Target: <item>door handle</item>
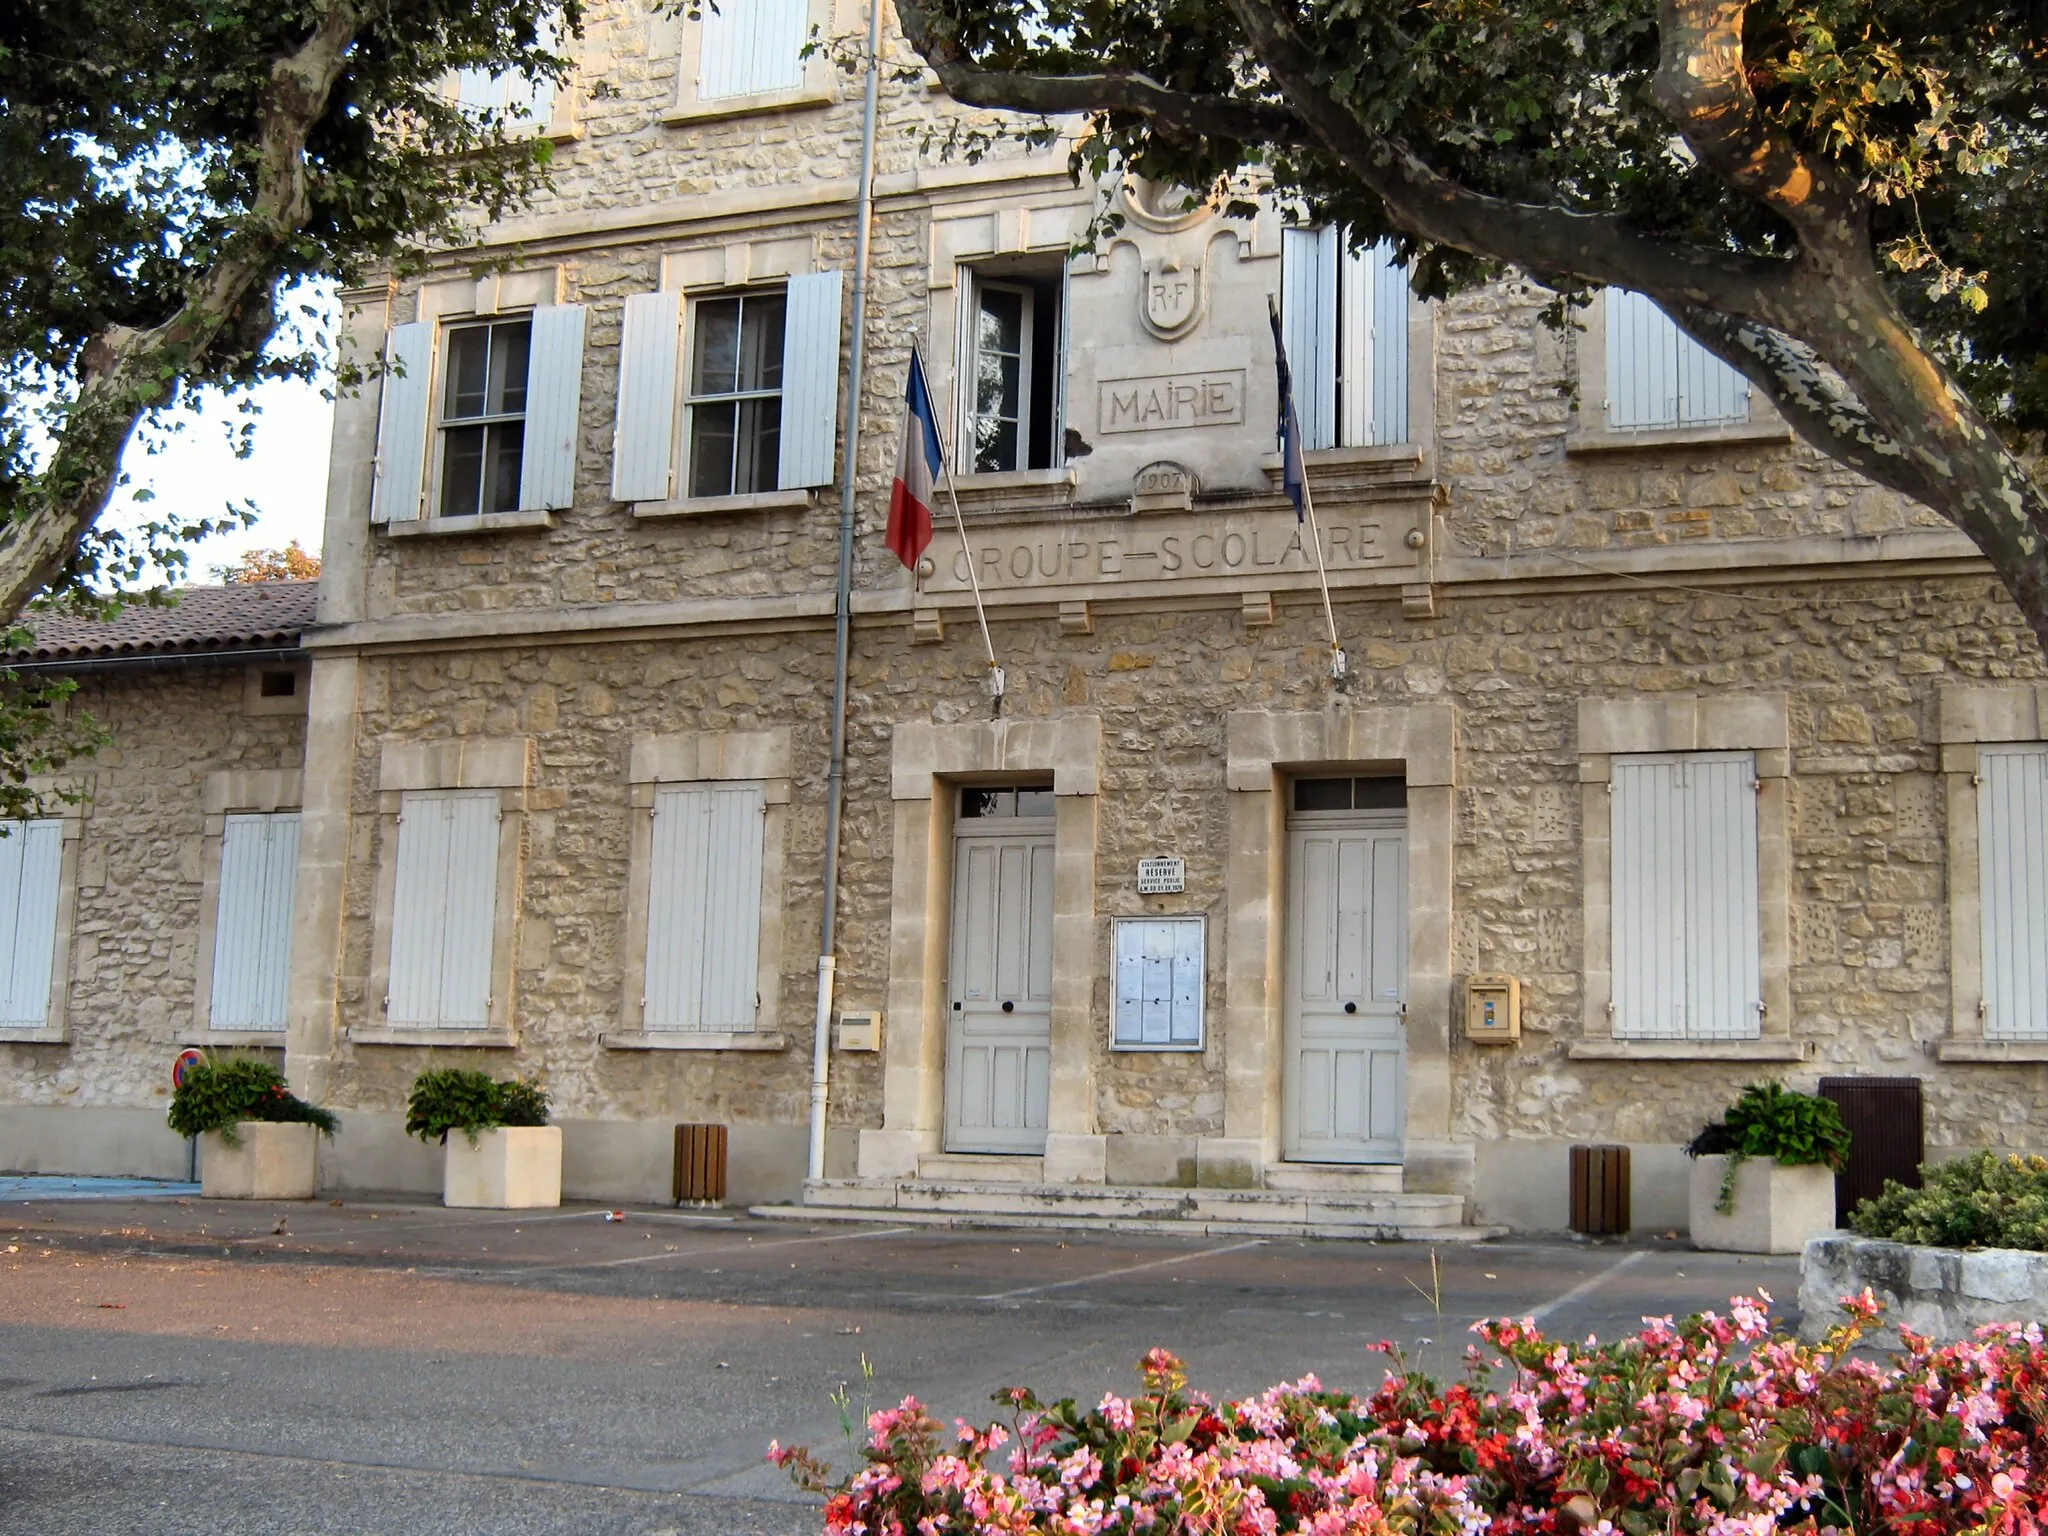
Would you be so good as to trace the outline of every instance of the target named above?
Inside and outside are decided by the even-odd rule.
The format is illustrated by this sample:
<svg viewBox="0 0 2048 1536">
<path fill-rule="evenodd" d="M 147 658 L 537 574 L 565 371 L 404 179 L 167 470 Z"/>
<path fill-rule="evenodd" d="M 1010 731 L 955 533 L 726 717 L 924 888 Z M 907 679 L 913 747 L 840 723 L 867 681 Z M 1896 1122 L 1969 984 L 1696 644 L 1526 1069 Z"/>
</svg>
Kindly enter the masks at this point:
<svg viewBox="0 0 2048 1536">
<path fill-rule="evenodd" d="M 1001 1010 L 1005 1013 L 1012 1013 L 1015 1009 L 1015 1004 L 1013 1000 L 1004 1000 L 1001 1005 Z"/>
<path fill-rule="evenodd" d="M 1348 1015 L 1355 1015 L 1358 1010 L 1358 1004 L 1354 1001 L 1347 1001 L 1344 1005 L 1344 1012 Z"/>
</svg>

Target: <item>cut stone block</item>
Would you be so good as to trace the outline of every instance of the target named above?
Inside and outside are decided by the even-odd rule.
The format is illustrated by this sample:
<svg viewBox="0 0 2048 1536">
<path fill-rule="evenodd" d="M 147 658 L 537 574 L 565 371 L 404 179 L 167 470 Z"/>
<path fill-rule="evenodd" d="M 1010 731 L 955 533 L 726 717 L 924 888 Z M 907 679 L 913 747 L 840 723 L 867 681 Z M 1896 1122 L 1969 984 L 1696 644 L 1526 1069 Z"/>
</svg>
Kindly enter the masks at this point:
<svg viewBox="0 0 2048 1536">
<path fill-rule="evenodd" d="M 559 1126 L 501 1127 L 478 1133 L 475 1145 L 460 1130 L 448 1133 L 445 1144 L 444 1207 L 516 1209 L 554 1207 L 561 1204 L 562 1134 Z"/>
<path fill-rule="evenodd" d="M 315 1189 L 318 1129 L 309 1123 L 242 1122 L 234 1126 L 235 1144 L 231 1146 L 218 1131 L 199 1137 L 202 1196 L 221 1199 L 290 1200 L 311 1199 Z"/>
</svg>

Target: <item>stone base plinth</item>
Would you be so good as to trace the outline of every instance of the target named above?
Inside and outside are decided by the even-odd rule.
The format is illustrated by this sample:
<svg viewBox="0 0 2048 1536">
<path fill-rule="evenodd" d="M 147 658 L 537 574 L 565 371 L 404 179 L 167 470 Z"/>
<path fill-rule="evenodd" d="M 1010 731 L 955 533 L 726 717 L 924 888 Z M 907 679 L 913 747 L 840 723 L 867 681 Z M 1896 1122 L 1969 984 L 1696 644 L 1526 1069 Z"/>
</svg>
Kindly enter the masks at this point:
<svg viewBox="0 0 2048 1536">
<path fill-rule="evenodd" d="M 1746 1159 L 1737 1169 L 1732 1212 L 1722 1213 L 1717 1208 L 1728 1158 L 1720 1155 L 1699 1157 L 1690 1174 L 1690 1235 L 1694 1248 L 1712 1251 L 1765 1254 L 1799 1254 L 1810 1239 L 1835 1229 L 1835 1174 L 1823 1166 L 1786 1167 L 1768 1159 Z"/>
<path fill-rule="evenodd" d="M 1809 1341 L 1818 1340 L 1828 1327 L 1845 1319 L 1840 1300 L 1869 1290 L 1886 1308 L 1883 1330 L 1867 1338 L 1882 1347 L 1897 1347 L 1900 1325 L 1944 1343 L 1968 1338 L 1983 1325 L 2019 1322 L 2048 1325 L 2048 1254 L 2003 1249 L 1953 1250 L 1832 1234 L 1812 1240 L 1803 1252 L 1799 1300 L 1802 1314 L 1801 1335 Z"/>
<path fill-rule="evenodd" d="M 302 1123 L 238 1122 L 234 1128 L 235 1142 L 231 1146 L 218 1131 L 200 1136 L 201 1194 L 210 1199 L 309 1200 L 315 1192 L 318 1128 Z"/>
<path fill-rule="evenodd" d="M 516 1209 L 554 1207 L 561 1203 L 562 1167 L 562 1132 L 558 1126 L 502 1127 L 480 1132 L 474 1146 L 463 1132 L 449 1132 L 445 1145 L 443 1204 L 449 1207 Z"/>
</svg>

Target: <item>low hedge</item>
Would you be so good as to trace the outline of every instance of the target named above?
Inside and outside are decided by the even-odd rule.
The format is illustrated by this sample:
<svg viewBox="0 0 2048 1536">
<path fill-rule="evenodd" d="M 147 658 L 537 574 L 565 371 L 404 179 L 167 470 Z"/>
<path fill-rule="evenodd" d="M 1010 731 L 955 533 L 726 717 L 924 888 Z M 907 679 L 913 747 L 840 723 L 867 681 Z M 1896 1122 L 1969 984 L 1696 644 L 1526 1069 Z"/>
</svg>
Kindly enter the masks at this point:
<svg viewBox="0 0 2048 1536">
<path fill-rule="evenodd" d="M 2048 1251 L 2048 1158 L 1985 1152 L 1922 1168 L 1923 1187 L 1915 1190 L 1888 1180 L 1881 1195 L 1861 1203 L 1850 1215 L 1850 1225 L 1859 1235 L 1908 1243 L 1957 1248 L 1986 1247 Z"/>
<path fill-rule="evenodd" d="M 1879 1313 L 1867 1296 L 1851 1303 L 1851 1320 L 1814 1347 L 1769 1334 L 1766 1297 L 1735 1299 L 1728 1315 L 1650 1321 L 1640 1334 L 1603 1345 L 1548 1340 L 1529 1323 L 1483 1323 L 1463 1381 L 1441 1384 L 1399 1362 L 1378 1390 L 1362 1396 L 1327 1389 L 1313 1375 L 1243 1401 L 1219 1404 L 1189 1389 L 1180 1361 L 1157 1349 L 1141 1363 L 1143 1392 L 1083 1409 L 1070 1400 L 1046 1405 L 1024 1388 L 997 1394 L 1007 1421 L 947 1430 L 915 1398 L 869 1417 L 859 1469 L 840 1481 L 809 1451 L 772 1446 L 769 1455 L 809 1491 L 825 1496 L 824 1529 L 863 1536 L 1127 1536 L 1280 1536 L 1772 1536 L 1779 1531 L 1949 1536 L 2037 1536 L 2048 1509 L 2038 1470 L 2048 1465 L 2048 1368 L 2038 1332 L 2006 1327 L 1942 1349 L 1908 1335 L 1906 1353 L 1883 1366 L 1849 1354 Z"/>
<path fill-rule="evenodd" d="M 292 1094 L 282 1074 L 267 1062 L 254 1057 L 209 1057 L 192 1067 L 174 1091 L 167 1117 L 171 1130 L 182 1137 L 215 1132 L 231 1147 L 239 1142 L 234 1128 L 239 1122 L 310 1123 L 331 1138 L 338 1123 L 332 1111 L 308 1103 Z"/>
</svg>

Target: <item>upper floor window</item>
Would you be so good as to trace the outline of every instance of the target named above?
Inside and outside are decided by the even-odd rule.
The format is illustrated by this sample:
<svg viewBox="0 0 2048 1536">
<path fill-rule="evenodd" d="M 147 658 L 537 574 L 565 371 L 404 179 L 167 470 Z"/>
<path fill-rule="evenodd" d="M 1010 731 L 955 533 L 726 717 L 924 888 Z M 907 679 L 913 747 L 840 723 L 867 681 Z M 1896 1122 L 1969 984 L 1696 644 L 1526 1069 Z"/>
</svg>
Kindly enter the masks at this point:
<svg viewBox="0 0 2048 1536">
<path fill-rule="evenodd" d="M 804 84 L 805 62 L 803 56 L 809 19 L 809 0 L 717 0 L 716 9 L 706 3 L 701 20 L 697 97 L 701 102 L 797 90 Z"/>
<path fill-rule="evenodd" d="M 460 327 L 449 332 L 441 418 L 441 491 L 437 510 L 440 516 L 466 516 L 517 510 L 519 504 L 531 335 L 531 321 L 521 320 Z"/>
<path fill-rule="evenodd" d="M 1356 250 L 1350 246 L 1347 230 L 1326 226 L 1282 231 L 1282 331 L 1293 380 L 1305 449 L 1401 444 L 1410 440 L 1409 381 L 1409 287 L 1406 269 L 1397 264 L 1389 241 Z"/>
<path fill-rule="evenodd" d="M 963 472 L 988 473 L 1051 468 L 1062 462 L 1064 352 L 1062 269 L 1039 263 L 1030 266 L 964 270 L 961 287 L 963 307 L 961 374 L 963 411 L 960 456 Z"/>
<path fill-rule="evenodd" d="M 454 94 L 458 106 L 478 120 L 502 120 L 508 134 L 545 132 L 554 119 L 558 90 L 553 80 L 509 71 L 494 72 L 474 67 L 457 71 L 454 76 Z M 558 16 L 544 18 L 537 42 L 544 51 L 559 52 L 561 38 Z"/>
<path fill-rule="evenodd" d="M 2048 1040 L 2048 745 L 2022 744 L 1979 748 L 1978 799 L 1985 1035 L 1993 1039 Z"/>
<path fill-rule="evenodd" d="M 1748 380 L 1685 333 L 1646 296 L 1626 290 L 1608 289 L 1605 294 L 1606 423 L 1611 430 L 1665 429 L 1714 426 L 1746 422 L 1750 416 Z"/>
<path fill-rule="evenodd" d="M 778 490 L 786 296 L 779 291 L 700 300 L 695 306 L 688 402 L 689 496 L 718 497 Z"/>
</svg>

